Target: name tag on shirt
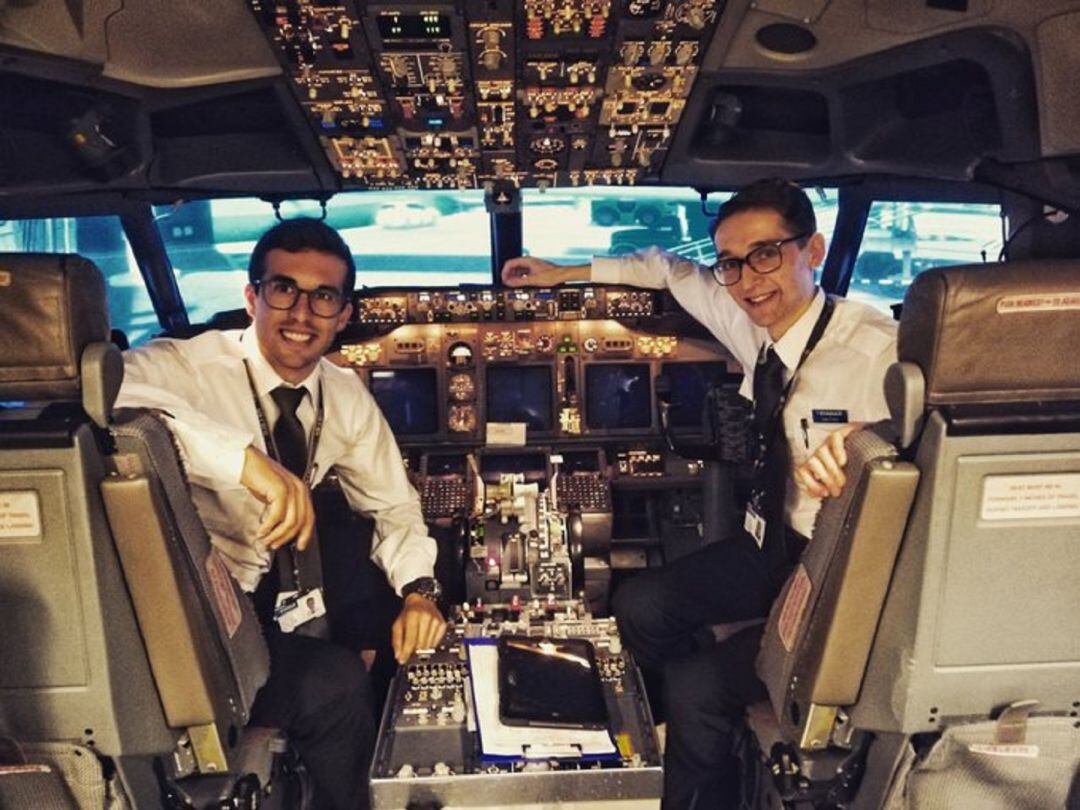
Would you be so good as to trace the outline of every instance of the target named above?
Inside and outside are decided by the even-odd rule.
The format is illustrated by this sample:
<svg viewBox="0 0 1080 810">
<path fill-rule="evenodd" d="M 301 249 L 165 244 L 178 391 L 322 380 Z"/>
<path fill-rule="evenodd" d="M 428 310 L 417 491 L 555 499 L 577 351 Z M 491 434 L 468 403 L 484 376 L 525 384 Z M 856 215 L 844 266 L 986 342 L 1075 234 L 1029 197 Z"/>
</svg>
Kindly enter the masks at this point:
<svg viewBox="0 0 1080 810">
<path fill-rule="evenodd" d="M 845 424 L 849 422 L 848 411 L 843 409 L 813 409 L 812 414 L 814 424 Z"/>
<path fill-rule="evenodd" d="M 283 591 L 278 594 L 274 611 L 274 618 L 283 632 L 288 633 L 292 632 L 298 627 L 314 619 L 325 615 L 326 611 L 321 587 L 305 591 Z"/>
</svg>

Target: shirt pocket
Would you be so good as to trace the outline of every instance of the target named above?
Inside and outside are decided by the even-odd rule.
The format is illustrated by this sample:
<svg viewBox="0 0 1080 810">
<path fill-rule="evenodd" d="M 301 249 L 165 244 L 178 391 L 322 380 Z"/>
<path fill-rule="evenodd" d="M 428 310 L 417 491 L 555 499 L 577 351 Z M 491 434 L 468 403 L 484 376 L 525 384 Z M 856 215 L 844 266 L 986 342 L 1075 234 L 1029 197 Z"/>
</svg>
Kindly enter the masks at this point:
<svg viewBox="0 0 1080 810">
<path fill-rule="evenodd" d="M 789 437 L 795 466 L 800 465 L 812 456 L 817 449 L 825 442 L 831 433 L 848 425 L 850 417 L 846 410 L 838 409 L 821 409 L 801 412 L 797 414 L 793 424 L 788 424 Z"/>
</svg>

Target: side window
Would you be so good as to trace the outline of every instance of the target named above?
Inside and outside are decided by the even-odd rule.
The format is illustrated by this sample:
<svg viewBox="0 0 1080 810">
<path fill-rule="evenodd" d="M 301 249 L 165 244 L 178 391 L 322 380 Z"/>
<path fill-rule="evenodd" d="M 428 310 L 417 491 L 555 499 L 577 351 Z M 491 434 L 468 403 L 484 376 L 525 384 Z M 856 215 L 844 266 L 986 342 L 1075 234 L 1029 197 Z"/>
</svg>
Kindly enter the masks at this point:
<svg viewBox="0 0 1080 810">
<path fill-rule="evenodd" d="M 849 288 L 848 297 L 866 301 L 888 312 L 890 304 L 901 301 L 915 276 L 931 267 L 999 261 L 1004 226 L 999 205 L 959 203 L 877 202 L 872 205 Z"/>
<path fill-rule="evenodd" d="M 131 345 L 146 340 L 160 329 L 148 295 L 118 218 L 113 216 L 93 217 L 28 219 L 0 221 L 0 251 L 15 252 L 76 253 L 94 262 L 102 272 L 108 285 L 108 300 L 112 327 L 124 331 Z"/>
</svg>

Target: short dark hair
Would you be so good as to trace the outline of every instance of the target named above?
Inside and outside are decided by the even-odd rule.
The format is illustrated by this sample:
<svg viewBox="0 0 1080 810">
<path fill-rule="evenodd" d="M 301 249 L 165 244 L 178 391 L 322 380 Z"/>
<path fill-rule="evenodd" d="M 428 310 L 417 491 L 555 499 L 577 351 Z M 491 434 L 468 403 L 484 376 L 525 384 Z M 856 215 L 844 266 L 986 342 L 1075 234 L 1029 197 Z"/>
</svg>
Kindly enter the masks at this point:
<svg viewBox="0 0 1080 810">
<path fill-rule="evenodd" d="M 710 238 L 714 239 L 719 225 L 725 220 L 736 214 L 751 210 L 772 210 L 780 216 L 793 235 L 815 233 L 817 229 L 816 217 L 811 201 L 803 189 L 793 182 L 778 178 L 765 178 L 744 186 L 720 206 L 715 217 L 709 227 Z"/>
<path fill-rule="evenodd" d="M 265 257 L 270 250 L 279 249 L 292 253 L 314 251 L 333 255 L 343 260 L 346 266 L 346 273 L 343 291 L 347 294 L 351 293 L 355 285 L 356 268 L 351 251 L 338 232 L 321 220 L 305 217 L 284 220 L 264 233 L 257 243 L 250 257 L 248 272 L 249 282 L 254 285 L 261 280 L 265 272 Z"/>
</svg>

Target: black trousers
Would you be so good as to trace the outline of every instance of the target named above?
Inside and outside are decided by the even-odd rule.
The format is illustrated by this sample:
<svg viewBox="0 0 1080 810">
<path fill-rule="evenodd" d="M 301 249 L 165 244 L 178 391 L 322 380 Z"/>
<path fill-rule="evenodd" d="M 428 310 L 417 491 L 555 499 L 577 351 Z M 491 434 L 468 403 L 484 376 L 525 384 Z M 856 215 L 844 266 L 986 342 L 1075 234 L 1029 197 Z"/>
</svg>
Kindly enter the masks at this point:
<svg viewBox="0 0 1080 810">
<path fill-rule="evenodd" d="M 257 695 L 251 713 L 251 724 L 282 728 L 297 749 L 315 784 L 316 792 L 315 807 L 331 810 L 355 810 L 368 807 L 368 770 L 373 752 L 376 730 L 369 677 L 358 653 L 314 638 L 282 633 L 275 628 L 266 631 L 271 663 L 270 677 Z"/>
<path fill-rule="evenodd" d="M 746 705 L 768 697 L 764 686 L 756 676 L 754 666 L 763 628 L 753 626 L 720 643 L 701 641 L 704 629 L 711 625 L 765 617 L 787 574 L 770 570 L 766 558 L 749 536 L 740 531 L 735 537 L 717 542 L 660 568 L 649 570 L 621 585 L 612 603 L 622 637 L 642 666 L 662 671 L 664 680 L 664 705 L 667 718 L 667 736 L 664 763 L 664 810 L 722 810 L 737 807 L 739 763 L 734 752 L 734 741 Z"/>
</svg>

